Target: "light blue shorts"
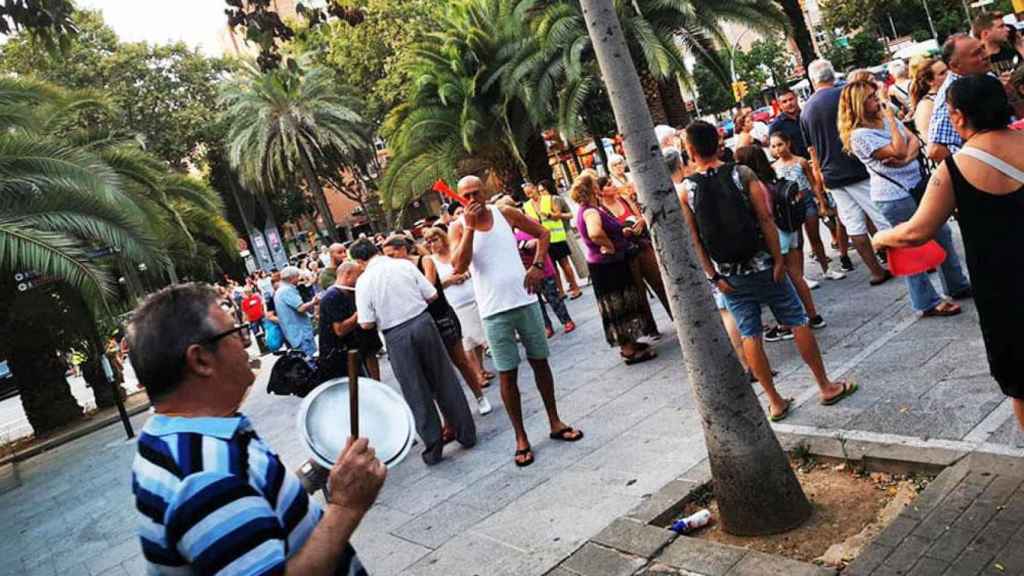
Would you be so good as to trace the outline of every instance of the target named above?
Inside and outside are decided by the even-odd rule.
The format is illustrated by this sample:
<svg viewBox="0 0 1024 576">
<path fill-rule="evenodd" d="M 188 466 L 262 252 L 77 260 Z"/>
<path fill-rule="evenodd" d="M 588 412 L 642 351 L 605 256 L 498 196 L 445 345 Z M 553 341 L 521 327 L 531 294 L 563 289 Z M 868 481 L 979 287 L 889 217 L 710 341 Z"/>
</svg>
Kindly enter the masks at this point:
<svg viewBox="0 0 1024 576">
<path fill-rule="evenodd" d="M 549 348 L 539 303 L 535 302 L 528 305 L 512 309 L 483 319 L 483 326 L 495 367 L 500 373 L 516 369 L 520 362 L 519 348 L 515 338 L 517 334 L 525 350 L 527 358 L 533 360 L 549 358 Z"/>
</svg>

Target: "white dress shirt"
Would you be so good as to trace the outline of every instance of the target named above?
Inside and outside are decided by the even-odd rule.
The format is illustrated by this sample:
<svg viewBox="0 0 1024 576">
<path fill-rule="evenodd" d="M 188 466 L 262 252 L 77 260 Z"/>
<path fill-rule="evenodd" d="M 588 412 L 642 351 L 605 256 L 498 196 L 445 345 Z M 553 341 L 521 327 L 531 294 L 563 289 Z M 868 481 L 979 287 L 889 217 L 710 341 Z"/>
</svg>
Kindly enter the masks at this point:
<svg viewBox="0 0 1024 576">
<path fill-rule="evenodd" d="M 356 296 L 357 318 L 359 324 L 376 324 L 381 331 L 386 330 L 408 321 L 426 311 L 429 301 L 437 295 L 437 291 L 411 261 L 403 259 L 395 259 L 385 256 L 376 256 L 370 260 L 366 269 L 356 283 Z"/>
</svg>

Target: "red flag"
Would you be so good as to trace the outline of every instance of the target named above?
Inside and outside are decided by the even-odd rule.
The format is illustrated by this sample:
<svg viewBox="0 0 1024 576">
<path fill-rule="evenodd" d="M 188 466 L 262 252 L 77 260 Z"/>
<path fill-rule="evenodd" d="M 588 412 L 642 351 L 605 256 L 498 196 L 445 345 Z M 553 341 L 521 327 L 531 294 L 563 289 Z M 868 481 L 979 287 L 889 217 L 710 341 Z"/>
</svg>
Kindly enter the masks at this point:
<svg viewBox="0 0 1024 576">
<path fill-rule="evenodd" d="M 438 179 L 434 184 L 432 188 L 433 190 L 458 202 L 464 206 L 468 205 L 469 201 L 465 198 L 458 194 L 449 187 L 444 180 Z"/>
</svg>

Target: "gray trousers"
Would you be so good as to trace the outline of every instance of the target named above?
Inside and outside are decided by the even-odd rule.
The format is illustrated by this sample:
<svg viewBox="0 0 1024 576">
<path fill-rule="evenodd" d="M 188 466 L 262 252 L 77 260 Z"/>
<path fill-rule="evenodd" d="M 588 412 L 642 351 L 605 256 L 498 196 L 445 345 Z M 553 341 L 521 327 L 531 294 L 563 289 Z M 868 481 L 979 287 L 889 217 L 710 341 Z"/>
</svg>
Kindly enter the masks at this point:
<svg viewBox="0 0 1024 576">
<path fill-rule="evenodd" d="M 456 438 L 463 446 L 470 447 L 476 443 L 475 423 L 464 394 L 443 342 L 431 316 L 425 312 L 410 320 L 384 332 L 391 367 L 414 416 L 417 432 L 425 445 L 425 453 L 435 451 L 440 456 L 442 429 L 441 423 L 434 405 L 435 401 L 448 423 L 456 431 Z"/>
</svg>

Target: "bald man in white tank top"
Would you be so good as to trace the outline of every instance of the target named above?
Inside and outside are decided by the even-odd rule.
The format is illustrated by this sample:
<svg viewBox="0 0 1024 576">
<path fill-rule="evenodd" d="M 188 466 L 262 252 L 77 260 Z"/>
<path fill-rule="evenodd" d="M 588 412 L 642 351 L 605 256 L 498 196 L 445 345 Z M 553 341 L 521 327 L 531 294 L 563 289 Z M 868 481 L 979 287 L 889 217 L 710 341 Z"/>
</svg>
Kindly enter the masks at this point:
<svg viewBox="0 0 1024 576">
<path fill-rule="evenodd" d="M 449 233 L 453 250 L 452 263 L 457 274 L 471 270 L 479 309 L 495 366 L 499 373 L 502 398 L 516 434 L 515 464 L 520 467 L 533 464 L 534 455 L 524 427 L 517 378 L 520 359 L 516 335 L 524 347 L 549 419 L 551 440 L 574 442 L 583 438 L 583 432 L 566 425 L 558 415 L 554 392 L 553 376 L 548 362 L 549 350 L 539 305 L 534 294 L 543 280 L 544 263 L 549 244 L 549 231 L 515 208 L 487 206 L 484 202 L 481 179 L 469 175 L 459 182 L 457 191 L 469 201 L 463 218 L 451 224 Z M 534 262 L 528 271 L 524 271 L 512 227 L 521 229 L 539 240 Z"/>
</svg>

